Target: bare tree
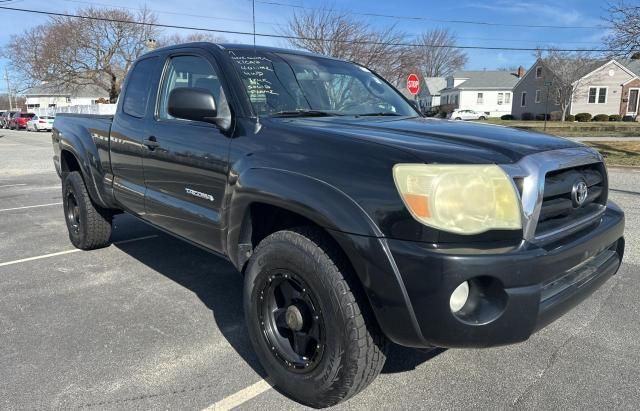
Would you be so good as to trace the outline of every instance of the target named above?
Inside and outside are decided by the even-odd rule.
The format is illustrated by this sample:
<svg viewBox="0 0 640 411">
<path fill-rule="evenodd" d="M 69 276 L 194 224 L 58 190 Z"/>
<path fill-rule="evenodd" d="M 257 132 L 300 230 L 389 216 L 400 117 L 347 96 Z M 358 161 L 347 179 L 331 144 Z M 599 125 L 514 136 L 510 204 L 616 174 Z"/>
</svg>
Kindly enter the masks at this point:
<svg viewBox="0 0 640 411">
<path fill-rule="evenodd" d="M 393 84 L 398 85 L 401 81 L 416 64 L 415 54 L 411 48 L 401 44 L 407 42 L 408 35 L 397 30 L 394 26 L 381 30 L 374 29 L 366 22 L 353 17 L 345 12 L 326 7 L 310 10 L 294 13 L 282 34 L 293 37 L 288 40 L 292 46 L 312 52 L 356 62 L 372 69 Z"/>
<path fill-rule="evenodd" d="M 612 34 L 605 37 L 605 42 L 610 49 L 622 50 L 611 54 L 623 57 L 628 57 L 640 51 L 640 5 L 628 3 L 624 0 L 620 0 L 616 3 L 609 4 L 609 15 L 603 19 L 611 25 Z"/>
<path fill-rule="evenodd" d="M 21 76 L 24 83 L 34 85 L 42 82 L 71 89 L 87 85 L 95 85 L 107 92 L 112 102 L 116 102 L 125 75 L 133 63 L 145 50 L 145 41 L 157 37 L 157 29 L 150 24 L 157 22 L 155 15 L 144 7 L 136 14 L 120 9 L 106 9 L 90 7 L 78 10 L 77 14 L 89 18 L 79 18 L 60 16 L 52 16 L 47 23 L 25 31 L 24 34 L 12 36 L 6 48 L 5 54 L 10 61 L 13 70 Z M 134 21 L 149 24 L 133 24 Z"/>
<path fill-rule="evenodd" d="M 226 38 L 222 36 L 217 35 L 210 33 L 194 32 L 186 35 L 183 35 L 176 33 L 159 39 L 158 42 L 160 47 L 185 43 L 196 42 L 226 43 L 228 42 Z"/>
<path fill-rule="evenodd" d="M 418 55 L 418 68 L 423 75 L 427 77 L 440 77 L 448 75 L 455 71 L 463 68 L 468 60 L 467 54 L 463 51 L 455 48 L 457 41 L 456 36 L 448 29 L 434 29 L 424 33 L 420 36 L 419 41 L 422 47 L 415 50 Z"/>
<path fill-rule="evenodd" d="M 536 55 L 542 63 L 547 69 L 551 77 L 547 80 L 552 82 L 549 91 L 549 98 L 559 102 L 560 107 L 562 114 L 561 118 L 564 122 L 567 112 L 573 101 L 583 96 L 578 96 L 578 92 L 581 87 L 583 82 L 583 78 L 597 63 L 588 52 L 564 52 L 553 49 L 539 50 Z"/>
</svg>

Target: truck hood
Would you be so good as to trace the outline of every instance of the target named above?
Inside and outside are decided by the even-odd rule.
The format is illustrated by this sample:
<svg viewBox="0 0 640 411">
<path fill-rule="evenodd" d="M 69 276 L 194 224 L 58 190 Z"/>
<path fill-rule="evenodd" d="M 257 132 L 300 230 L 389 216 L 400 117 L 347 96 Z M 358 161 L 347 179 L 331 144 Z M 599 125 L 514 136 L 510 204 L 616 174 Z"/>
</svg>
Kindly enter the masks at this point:
<svg viewBox="0 0 640 411">
<path fill-rule="evenodd" d="M 492 163 L 505 164 L 519 161 L 522 157 L 538 152 L 582 146 L 581 144 L 562 138 L 500 126 L 458 121 L 423 118 L 410 118 L 368 117 L 354 118 L 326 117 L 324 118 L 300 118 L 283 120 L 307 129 L 339 134 L 397 148 L 411 153 L 423 162 L 482 163 Z"/>
</svg>

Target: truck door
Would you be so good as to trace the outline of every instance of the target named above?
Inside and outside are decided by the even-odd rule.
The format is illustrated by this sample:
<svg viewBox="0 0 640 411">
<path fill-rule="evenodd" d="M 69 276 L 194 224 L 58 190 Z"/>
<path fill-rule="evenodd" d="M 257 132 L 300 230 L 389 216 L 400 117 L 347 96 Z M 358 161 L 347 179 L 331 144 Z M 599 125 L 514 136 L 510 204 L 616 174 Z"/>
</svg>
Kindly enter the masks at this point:
<svg viewBox="0 0 640 411">
<path fill-rule="evenodd" d="M 132 69 L 123 88 L 123 94 L 111 127 L 110 140 L 110 154 L 113 178 L 114 195 L 117 201 L 129 211 L 139 215 L 145 215 L 144 196 L 145 191 L 142 158 L 144 150 L 143 141 L 146 135 L 145 129 L 148 122 L 149 112 L 153 110 L 153 105 L 152 90 L 156 90 L 160 75 L 161 62 L 159 57 L 150 57 L 138 61 Z"/>
<path fill-rule="evenodd" d="M 155 115 L 147 130 L 143 163 L 145 175 L 146 195 L 145 199 L 147 218 L 152 223 L 216 251 L 222 251 L 221 209 L 227 181 L 228 159 L 230 139 L 217 127 L 211 124 L 174 118 L 167 111 L 169 93 L 177 87 L 195 87 L 209 89 L 216 100 L 218 116 L 228 115 L 230 120 L 230 112 L 217 66 L 212 57 L 196 52 L 186 54 L 184 50 L 179 54 L 168 56 L 159 89 Z"/>
</svg>

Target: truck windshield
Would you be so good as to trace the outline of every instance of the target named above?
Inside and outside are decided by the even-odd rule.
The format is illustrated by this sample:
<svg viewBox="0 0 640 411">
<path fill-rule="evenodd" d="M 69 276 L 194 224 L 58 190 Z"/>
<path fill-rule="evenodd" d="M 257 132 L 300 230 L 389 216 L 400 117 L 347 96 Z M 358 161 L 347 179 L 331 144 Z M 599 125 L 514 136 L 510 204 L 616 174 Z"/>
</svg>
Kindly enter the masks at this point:
<svg viewBox="0 0 640 411">
<path fill-rule="evenodd" d="M 417 112 L 402 97 L 398 92 L 366 68 L 347 62 L 320 57 L 277 52 L 269 52 L 249 50 L 229 50 L 229 54 L 242 79 L 254 108 L 259 115 L 282 116 L 329 116 L 336 115 L 359 116 L 418 116 Z"/>
</svg>

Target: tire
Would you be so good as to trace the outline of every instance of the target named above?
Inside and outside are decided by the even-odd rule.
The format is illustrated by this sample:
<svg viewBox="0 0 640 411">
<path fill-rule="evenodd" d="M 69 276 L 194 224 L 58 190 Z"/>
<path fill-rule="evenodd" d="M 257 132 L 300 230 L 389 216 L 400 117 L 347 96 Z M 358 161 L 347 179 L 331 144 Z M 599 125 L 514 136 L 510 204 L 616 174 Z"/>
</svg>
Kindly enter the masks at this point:
<svg viewBox="0 0 640 411">
<path fill-rule="evenodd" d="M 311 228 L 298 228 L 274 233 L 261 241 L 250 259 L 245 272 L 244 293 L 244 311 L 251 342 L 261 363 L 269 375 L 271 383 L 278 391 L 303 404 L 318 408 L 332 406 L 353 396 L 365 388 L 378 376 L 386 360 L 387 340 L 377 326 L 364 295 L 360 291 L 354 275 L 339 250 L 322 231 Z M 295 304 L 282 303 L 286 294 L 292 294 Z M 292 335 L 305 335 L 298 340 Z M 300 341 L 297 348 L 291 341 Z"/>
<path fill-rule="evenodd" d="M 459 120 L 458 121 L 463 119 L 460 117 L 456 117 L 455 120 Z"/>
<path fill-rule="evenodd" d="M 485 118 L 487 117 L 481 116 L 480 115 L 479 120 L 483 121 L 487 119 Z"/>
<path fill-rule="evenodd" d="M 110 240 L 112 228 L 112 214 L 107 210 L 102 209 L 94 204 L 91 200 L 87 191 L 82 177 L 78 171 L 68 173 L 64 178 L 62 188 L 64 213 L 71 243 L 77 248 L 87 250 L 102 248 L 110 245 Z"/>
</svg>

